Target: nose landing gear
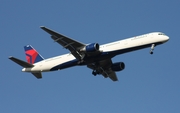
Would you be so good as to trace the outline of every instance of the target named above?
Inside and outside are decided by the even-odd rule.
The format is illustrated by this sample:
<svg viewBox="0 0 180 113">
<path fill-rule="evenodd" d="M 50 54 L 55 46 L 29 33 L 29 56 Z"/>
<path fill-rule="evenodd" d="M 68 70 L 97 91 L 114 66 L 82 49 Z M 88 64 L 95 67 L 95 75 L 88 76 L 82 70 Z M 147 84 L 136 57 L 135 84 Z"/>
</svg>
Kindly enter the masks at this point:
<svg viewBox="0 0 180 113">
<path fill-rule="evenodd" d="M 153 54 L 153 49 L 154 51 L 155 44 L 152 44 L 150 52 L 150 54 Z"/>
</svg>

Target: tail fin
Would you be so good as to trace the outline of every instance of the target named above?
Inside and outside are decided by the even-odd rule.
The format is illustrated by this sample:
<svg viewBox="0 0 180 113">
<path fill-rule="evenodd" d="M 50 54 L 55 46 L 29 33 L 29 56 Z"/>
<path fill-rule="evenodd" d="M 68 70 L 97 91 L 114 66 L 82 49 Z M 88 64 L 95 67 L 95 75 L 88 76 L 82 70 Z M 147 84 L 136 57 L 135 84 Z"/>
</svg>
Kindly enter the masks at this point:
<svg viewBox="0 0 180 113">
<path fill-rule="evenodd" d="M 33 64 L 42 60 L 44 60 L 44 58 L 34 49 L 31 45 L 27 45 L 25 46 L 24 46 L 26 57 L 27 62 L 31 64 Z"/>
</svg>

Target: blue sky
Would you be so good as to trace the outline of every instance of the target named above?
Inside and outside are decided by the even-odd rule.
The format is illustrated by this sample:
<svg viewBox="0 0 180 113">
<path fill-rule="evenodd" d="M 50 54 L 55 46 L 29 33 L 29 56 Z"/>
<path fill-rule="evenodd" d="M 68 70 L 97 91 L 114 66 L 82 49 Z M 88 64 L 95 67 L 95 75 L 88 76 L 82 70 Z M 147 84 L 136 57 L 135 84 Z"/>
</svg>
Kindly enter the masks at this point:
<svg viewBox="0 0 180 113">
<path fill-rule="evenodd" d="M 74 1 L 70 0 L 40 1 L 6 0 L 2 0 L 0 6 L 0 32 L 1 67 L 0 82 L 0 112 L 5 113 L 28 113 L 37 112 L 41 113 L 58 112 L 65 112 L 70 113 L 74 112 L 81 113 L 118 113 L 122 112 L 131 113 L 150 113 L 154 112 L 169 113 L 171 112 L 176 113 L 180 113 L 180 87 L 179 62 L 180 54 L 179 50 L 180 46 L 180 34 L 179 30 L 180 26 L 180 17 L 179 13 L 180 9 L 178 0 L 170 0 L 132 1 L 128 0 L 124 1 L 116 0 L 94 0 L 88 1 L 78 0 Z M 156 47 L 153 55 L 149 55 L 149 48 L 117 56 L 113 58 L 113 62 L 123 61 L 126 65 L 126 69 L 117 73 L 119 80 L 118 82 L 113 82 L 109 79 L 105 79 L 101 76 L 94 77 L 91 73 L 92 71 L 85 67 L 75 67 L 55 72 L 43 73 L 43 79 L 39 80 L 30 74 L 21 72 L 21 67 L 9 60 L 8 56 L 14 56 L 25 61 L 25 56 L 23 46 L 30 43 L 45 58 L 51 57 L 69 52 L 51 39 L 49 34 L 40 29 L 40 26 L 45 26 L 74 39 L 86 43 L 97 42 L 101 44 L 151 32 L 158 31 L 165 32 L 171 39 L 166 43 L 160 46 Z"/>
</svg>

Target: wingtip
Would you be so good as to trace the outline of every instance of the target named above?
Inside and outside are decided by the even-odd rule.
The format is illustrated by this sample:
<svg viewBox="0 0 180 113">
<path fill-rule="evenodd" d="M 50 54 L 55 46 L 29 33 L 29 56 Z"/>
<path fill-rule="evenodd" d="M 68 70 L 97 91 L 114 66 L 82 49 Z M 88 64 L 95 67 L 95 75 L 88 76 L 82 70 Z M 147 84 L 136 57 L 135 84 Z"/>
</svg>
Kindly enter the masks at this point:
<svg viewBox="0 0 180 113">
<path fill-rule="evenodd" d="M 11 59 L 14 57 L 12 56 L 7 57 L 10 59 Z"/>
<path fill-rule="evenodd" d="M 42 29 L 46 27 L 44 26 L 40 26 L 41 29 L 42 27 Z"/>
</svg>

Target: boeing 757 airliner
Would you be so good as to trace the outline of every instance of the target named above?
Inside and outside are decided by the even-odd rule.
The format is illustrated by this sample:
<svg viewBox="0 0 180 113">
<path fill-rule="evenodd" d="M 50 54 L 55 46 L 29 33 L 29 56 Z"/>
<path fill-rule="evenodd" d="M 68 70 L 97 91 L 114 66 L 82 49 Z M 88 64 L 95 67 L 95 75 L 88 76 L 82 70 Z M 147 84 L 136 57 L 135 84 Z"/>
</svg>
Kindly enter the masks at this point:
<svg viewBox="0 0 180 113">
<path fill-rule="evenodd" d="M 85 65 L 89 68 L 93 70 L 92 73 L 94 76 L 99 75 L 103 75 L 106 79 L 108 76 L 111 80 L 116 81 L 118 80 L 115 72 L 121 71 L 125 68 L 125 64 L 123 62 L 119 62 L 113 63 L 111 59 L 117 55 L 122 54 L 129 52 L 146 48 L 150 47 L 150 54 L 153 54 L 153 51 L 155 47 L 168 41 L 169 37 L 163 33 L 161 32 L 155 32 L 142 35 L 126 39 L 113 42 L 101 45 L 97 43 L 95 43 L 85 44 L 75 40 L 67 37 L 43 26 L 41 28 L 45 31 L 50 34 L 52 39 L 59 44 L 70 51 L 70 53 L 50 58 L 46 59 L 43 58 L 31 45 L 27 45 L 24 47 L 25 51 L 26 57 L 27 62 L 21 60 L 11 56 L 11 57 L 8 58 L 23 67 L 22 71 L 25 72 L 29 72 L 33 74 L 37 79 L 42 78 L 42 72 L 45 72 L 59 70 L 67 68 L 74 66 L 80 66 Z"/>
</svg>

